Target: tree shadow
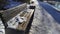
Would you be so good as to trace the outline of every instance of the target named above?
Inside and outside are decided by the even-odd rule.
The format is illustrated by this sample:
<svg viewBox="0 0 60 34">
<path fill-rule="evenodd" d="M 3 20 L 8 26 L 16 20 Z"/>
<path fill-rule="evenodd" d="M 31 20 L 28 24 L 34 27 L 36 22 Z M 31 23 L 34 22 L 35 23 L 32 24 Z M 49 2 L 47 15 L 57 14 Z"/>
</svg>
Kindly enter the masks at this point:
<svg viewBox="0 0 60 34">
<path fill-rule="evenodd" d="M 39 2 L 40 7 L 41 6 L 52 16 L 55 20 L 56 21 L 60 24 L 60 12 L 55 9 L 52 7 L 47 3 L 43 2 Z"/>
</svg>

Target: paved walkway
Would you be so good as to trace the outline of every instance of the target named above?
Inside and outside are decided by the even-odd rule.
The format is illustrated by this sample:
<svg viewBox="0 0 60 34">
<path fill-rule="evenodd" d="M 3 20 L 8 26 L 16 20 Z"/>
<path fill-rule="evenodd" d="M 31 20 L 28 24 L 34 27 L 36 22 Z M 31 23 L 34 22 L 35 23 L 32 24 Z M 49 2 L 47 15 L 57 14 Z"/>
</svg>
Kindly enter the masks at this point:
<svg viewBox="0 0 60 34">
<path fill-rule="evenodd" d="M 55 20 L 51 15 L 52 14 L 50 14 L 38 4 L 38 1 L 36 4 L 36 9 L 34 15 L 34 17 L 31 27 L 29 34 L 60 34 L 60 24 L 56 21 Z"/>
</svg>

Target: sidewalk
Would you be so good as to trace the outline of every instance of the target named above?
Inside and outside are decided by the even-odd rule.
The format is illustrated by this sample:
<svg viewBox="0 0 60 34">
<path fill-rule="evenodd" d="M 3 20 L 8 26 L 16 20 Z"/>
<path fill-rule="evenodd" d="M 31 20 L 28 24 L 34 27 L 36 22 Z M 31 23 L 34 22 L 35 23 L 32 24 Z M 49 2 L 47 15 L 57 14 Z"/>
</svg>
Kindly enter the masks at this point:
<svg viewBox="0 0 60 34">
<path fill-rule="evenodd" d="M 31 27 L 29 34 L 60 34 L 60 26 L 49 13 L 44 9 L 40 6 L 39 6 L 37 2 L 35 11 L 34 16 L 34 17 Z"/>
</svg>

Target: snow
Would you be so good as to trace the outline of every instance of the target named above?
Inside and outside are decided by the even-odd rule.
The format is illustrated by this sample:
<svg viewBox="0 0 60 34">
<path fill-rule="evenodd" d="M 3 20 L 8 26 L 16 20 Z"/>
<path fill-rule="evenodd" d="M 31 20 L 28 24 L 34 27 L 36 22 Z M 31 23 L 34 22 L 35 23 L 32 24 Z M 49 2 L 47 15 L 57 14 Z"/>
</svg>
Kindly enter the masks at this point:
<svg viewBox="0 0 60 34">
<path fill-rule="evenodd" d="M 32 24 L 31 24 L 31 28 L 29 34 L 60 34 L 60 25 L 59 22 L 57 20 L 59 20 L 59 19 L 57 19 L 57 16 L 59 18 L 60 15 L 58 15 L 59 13 L 57 11 L 56 12 L 54 12 L 55 10 L 54 9 L 48 10 L 46 8 L 48 7 L 46 5 L 45 3 L 43 5 L 44 5 L 44 7 L 41 5 L 42 3 L 37 4 L 38 2 L 36 4 L 36 9 L 35 9 L 34 18 Z M 49 6 L 48 8 L 50 9 L 49 7 L 51 6 Z M 54 19 L 56 18 L 57 20 Z M 53 12 L 52 10 L 54 10 Z M 50 11 L 49 13 L 48 11 Z M 52 12 L 50 13 L 50 12 Z M 54 17 L 56 17 L 54 18 Z M 45 8 L 44 8 L 45 7 Z M 57 13 L 56 12 L 57 12 Z M 51 13 L 52 13 L 52 14 Z M 58 13 L 58 14 L 57 13 Z M 54 17 L 53 17 L 54 16 Z"/>
</svg>

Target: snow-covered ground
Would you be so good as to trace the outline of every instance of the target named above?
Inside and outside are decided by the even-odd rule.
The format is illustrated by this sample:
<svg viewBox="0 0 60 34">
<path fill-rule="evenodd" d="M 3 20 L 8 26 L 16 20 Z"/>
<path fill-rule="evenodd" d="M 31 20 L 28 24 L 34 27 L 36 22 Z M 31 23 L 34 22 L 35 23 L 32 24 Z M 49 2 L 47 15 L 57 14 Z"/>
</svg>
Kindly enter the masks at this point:
<svg viewBox="0 0 60 34">
<path fill-rule="evenodd" d="M 5 34 L 5 28 L 1 20 L 1 17 L 0 19 L 0 34 Z"/>
<path fill-rule="evenodd" d="M 35 2 L 36 6 L 35 13 L 34 12 L 34 17 L 31 27 L 29 34 L 60 34 L 60 24 L 53 18 L 51 14 L 50 14 L 44 9 L 39 5 L 38 1 L 35 1 L 36 3 Z M 56 16 L 57 16 L 57 15 L 56 14 Z"/>
</svg>

